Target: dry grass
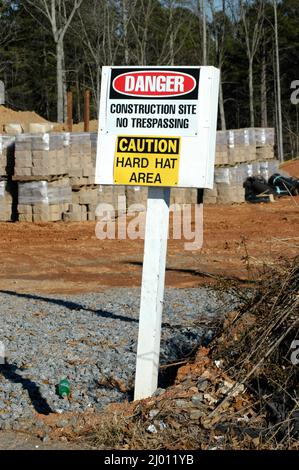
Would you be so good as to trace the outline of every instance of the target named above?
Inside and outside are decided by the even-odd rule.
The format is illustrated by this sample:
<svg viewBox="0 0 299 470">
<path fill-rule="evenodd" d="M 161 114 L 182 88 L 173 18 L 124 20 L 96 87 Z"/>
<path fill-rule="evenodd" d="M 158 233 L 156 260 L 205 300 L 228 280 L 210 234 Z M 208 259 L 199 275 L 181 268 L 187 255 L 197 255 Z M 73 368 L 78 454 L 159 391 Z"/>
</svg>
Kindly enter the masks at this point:
<svg viewBox="0 0 299 470">
<path fill-rule="evenodd" d="M 289 448 L 297 444 L 299 433 L 299 365 L 293 364 L 291 358 L 293 341 L 298 338 L 299 314 L 299 256 L 291 261 L 282 260 L 279 265 L 273 264 L 262 267 L 262 272 L 256 269 L 256 264 L 251 270 L 256 272 L 255 276 L 258 280 L 253 297 L 244 302 L 244 296 L 242 295 L 243 306 L 233 317 L 228 318 L 221 336 L 214 343 L 213 357 L 224 359 L 226 372 L 239 383 L 245 384 L 257 399 L 259 413 L 266 416 L 269 428 L 263 439 L 263 444 L 277 448 Z M 228 395 L 224 400 L 230 399 Z M 213 413 L 218 413 L 216 408 Z"/>
<path fill-rule="evenodd" d="M 298 338 L 299 312 L 299 256 L 291 261 L 283 260 L 277 265 L 257 262 L 246 254 L 244 259 L 253 282 L 249 293 L 238 282 L 221 281 L 218 286 L 219 292 L 230 290 L 239 300 L 241 306 L 227 315 L 220 333 L 214 338 L 209 349 L 202 348 L 179 369 L 176 383 L 160 396 L 125 405 L 102 415 L 102 420 L 87 432 L 87 440 L 94 447 L 101 449 L 160 449 L 171 450 L 194 449 L 299 449 L 299 366 L 291 362 L 292 342 Z M 197 386 L 202 377 L 208 378 L 209 385 L 200 407 L 191 408 L 193 396 L 199 393 Z M 221 389 L 227 380 L 233 384 L 231 388 L 222 394 Z M 188 403 L 185 408 L 178 403 L 183 396 Z M 194 410 L 201 410 L 200 418 L 194 418 Z M 148 427 L 154 424 L 157 432 L 150 432 Z M 214 404 L 209 403 L 209 396 L 216 397 Z M 221 362 L 221 368 L 215 365 L 216 360 Z M 237 392 L 243 384 L 246 390 Z M 154 418 L 150 413 L 157 412 Z"/>
</svg>

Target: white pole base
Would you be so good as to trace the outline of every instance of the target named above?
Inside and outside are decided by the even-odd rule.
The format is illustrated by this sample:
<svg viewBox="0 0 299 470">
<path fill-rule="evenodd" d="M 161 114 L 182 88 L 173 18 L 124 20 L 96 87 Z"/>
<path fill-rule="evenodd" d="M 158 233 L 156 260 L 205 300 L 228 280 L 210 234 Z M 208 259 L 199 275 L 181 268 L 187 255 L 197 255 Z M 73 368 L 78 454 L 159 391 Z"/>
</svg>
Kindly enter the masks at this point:
<svg viewBox="0 0 299 470">
<path fill-rule="evenodd" d="M 150 187 L 148 195 L 145 235 L 140 311 L 135 383 L 135 388 L 134 399 L 136 400 L 145 398 L 150 396 L 157 390 L 159 362 L 161 329 L 165 277 L 165 273 L 169 219 L 170 188 L 166 188 Z"/>
</svg>

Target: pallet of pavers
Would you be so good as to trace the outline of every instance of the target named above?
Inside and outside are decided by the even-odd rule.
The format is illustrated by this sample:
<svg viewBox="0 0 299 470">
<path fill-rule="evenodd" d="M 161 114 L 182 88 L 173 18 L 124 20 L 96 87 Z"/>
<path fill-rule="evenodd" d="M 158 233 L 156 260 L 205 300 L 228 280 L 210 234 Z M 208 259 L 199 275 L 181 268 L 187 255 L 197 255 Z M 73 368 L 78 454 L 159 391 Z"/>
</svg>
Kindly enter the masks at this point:
<svg viewBox="0 0 299 470">
<path fill-rule="evenodd" d="M 146 210 L 147 204 L 148 189 L 147 187 L 137 186 L 128 186 L 125 188 L 126 204 L 127 212 L 130 213 L 141 212 Z"/>
<path fill-rule="evenodd" d="M 91 137 L 89 133 L 70 133 L 69 158 L 69 173 L 71 186 L 76 187 L 87 185 L 94 184 L 95 178 L 95 155 L 92 159 L 92 152 Z M 94 146 L 93 149 L 94 152 Z"/>
<path fill-rule="evenodd" d="M 256 160 L 256 143 L 255 130 L 252 128 L 246 128 L 244 129 L 231 130 L 227 131 L 228 155 L 228 162 L 230 165 L 234 165 L 238 163 L 249 162 Z"/>
<path fill-rule="evenodd" d="M 51 182 L 45 181 L 38 181 L 18 182 L 18 217 L 19 221 L 32 222 L 50 222 L 62 220 L 63 214 L 69 210 L 69 207 L 72 200 L 72 194 L 71 187 L 69 183 L 69 179 L 66 177 Z"/>
<path fill-rule="evenodd" d="M 215 168 L 215 184 L 217 187 L 217 203 L 227 204 L 230 203 L 241 203 L 245 202 L 245 191 L 243 187 L 244 175 L 244 170 L 243 166 L 239 165 L 235 167 L 219 168 Z"/>
<path fill-rule="evenodd" d="M 216 136 L 216 148 L 215 161 L 215 165 L 227 165 L 229 162 L 228 151 L 227 132 L 225 131 L 217 131 Z"/>
<path fill-rule="evenodd" d="M 197 189 L 195 188 L 172 188 L 171 190 L 170 199 L 170 203 L 173 204 L 192 204 L 197 203 Z"/>
<path fill-rule="evenodd" d="M 69 207 L 68 211 L 63 214 L 63 220 L 75 222 L 100 220 L 104 216 L 111 216 L 111 218 L 119 216 L 121 214 L 126 212 L 126 205 L 125 188 L 122 186 L 113 186 L 91 185 L 89 186 L 83 186 L 79 188 L 72 188 L 72 202 Z"/>
<path fill-rule="evenodd" d="M 90 133 L 89 136 L 90 136 L 91 150 L 91 157 L 93 165 L 95 166 L 96 160 L 97 147 L 98 135 L 97 133 Z"/>
<path fill-rule="evenodd" d="M 256 148 L 257 160 L 268 160 L 274 158 L 274 143 L 275 136 L 274 138 L 275 133 L 273 128 L 255 128 L 256 142 Z"/>
<path fill-rule="evenodd" d="M 217 190 L 217 185 L 215 182 L 214 185 L 213 189 L 204 189 L 203 198 L 203 203 L 206 204 L 216 204 L 217 202 L 218 191 Z"/>
<path fill-rule="evenodd" d="M 10 135 L 6 135 L 0 134 L 0 176 L 9 176 L 13 175 L 14 167 L 14 157 L 15 137 Z"/>
<path fill-rule="evenodd" d="M 16 136 L 15 145 L 15 163 L 13 180 L 24 181 L 44 180 L 52 177 L 69 174 L 69 133 L 40 133 L 38 134 L 23 134 Z"/>
</svg>

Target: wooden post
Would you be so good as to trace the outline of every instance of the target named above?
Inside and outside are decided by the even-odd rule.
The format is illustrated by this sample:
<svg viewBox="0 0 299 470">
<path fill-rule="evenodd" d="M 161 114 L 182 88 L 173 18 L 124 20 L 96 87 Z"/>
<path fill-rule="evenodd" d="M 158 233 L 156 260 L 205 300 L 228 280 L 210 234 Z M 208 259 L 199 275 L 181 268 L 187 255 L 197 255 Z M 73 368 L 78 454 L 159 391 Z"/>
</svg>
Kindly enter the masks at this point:
<svg viewBox="0 0 299 470">
<path fill-rule="evenodd" d="M 85 90 L 84 97 L 84 132 L 89 132 L 90 111 L 90 90 Z"/>
<path fill-rule="evenodd" d="M 67 127 L 69 132 L 72 132 L 73 120 L 73 95 L 71 91 L 68 91 L 67 94 Z"/>
<path fill-rule="evenodd" d="M 151 396 L 157 388 L 159 363 L 160 343 L 164 288 L 165 272 L 169 218 L 169 210 L 170 188 L 150 187 L 148 195 L 145 236 L 141 296 L 137 355 L 134 400 L 145 398 Z"/>
</svg>

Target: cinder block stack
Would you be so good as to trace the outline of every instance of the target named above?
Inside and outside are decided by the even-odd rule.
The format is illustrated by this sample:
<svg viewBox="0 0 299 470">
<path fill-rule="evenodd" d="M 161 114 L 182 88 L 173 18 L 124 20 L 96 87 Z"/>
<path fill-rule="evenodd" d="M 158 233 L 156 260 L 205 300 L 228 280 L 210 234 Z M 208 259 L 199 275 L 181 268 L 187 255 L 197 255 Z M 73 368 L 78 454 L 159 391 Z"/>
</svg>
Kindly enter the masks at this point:
<svg viewBox="0 0 299 470">
<path fill-rule="evenodd" d="M 192 204 L 197 202 L 197 189 L 195 188 L 172 188 L 171 191 L 170 203 L 173 204 Z"/>
<path fill-rule="evenodd" d="M 33 180 L 41 180 L 45 177 L 64 175 L 68 174 L 69 167 L 67 146 L 67 142 L 63 133 L 38 133 L 36 134 L 23 134 L 16 136 L 15 147 L 15 158 L 14 179 L 22 180 L 26 178 Z"/>
<path fill-rule="evenodd" d="M 227 138 L 227 132 L 225 131 L 217 131 L 216 138 L 216 150 L 215 161 L 215 165 L 225 165 L 229 163 L 228 151 Z"/>
<path fill-rule="evenodd" d="M 101 210 L 105 212 L 105 216 L 109 213 L 112 217 L 116 217 L 126 212 L 126 200 L 124 186 L 98 186 L 94 185 L 92 186 L 83 186 L 79 188 L 72 188 L 72 203 L 67 211 L 63 216 L 63 220 L 76 222 L 83 221 L 93 221 L 100 218 Z M 99 203 L 103 205 L 101 209 Z"/>
<path fill-rule="evenodd" d="M 148 189 L 147 187 L 137 186 L 127 186 L 125 190 L 126 202 L 127 211 L 128 213 L 133 212 L 140 212 L 144 210 L 146 210 L 147 204 Z"/>
<path fill-rule="evenodd" d="M 252 161 L 256 160 L 256 145 L 255 132 L 253 128 L 246 129 L 242 129 L 232 130 L 227 131 L 228 155 L 228 162 L 230 165 L 234 165 L 237 163 L 243 163 L 248 161 Z"/>
<path fill-rule="evenodd" d="M 247 177 L 255 175 L 261 175 L 267 180 L 274 173 L 278 171 L 278 162 L 274 158 L 274 129 L 256 128 L 241 129 L 224 131 L 218 131 L 217 136 L 214 184 L 213 190 L 204 190 L 204 203 L 214 204 L 217 203 L 241 203 L 245 201 L 245 192 L 243 187 L 243 183 Z M 226 140 L 227 158 L 225 152 L 225 142 Z"/>
<path fill-rule="evenodd" d="M 36 131 L 40 129 L 39 133 L 31 134 L 27 133 L 14 136 L 10 135 L 0 135 L 0 179 L 6 179 L 1 183 L 0 194 L 0 220 L 11 220 L 16 216 L 12 214 L 18 206 L 20 220 L 44 222 L 42 221 L 66 220 L 75 221 L 96 220 L 105 208 L 113 216 L 117 216 L 126 211 L 132 211 L 132 205 L 136 205 L 133 210 L 143 210 L 147 203 L 147 187 L 98 186 L 94 184 L 97 146 L 97 133 L 50 133 L 42 126 L 33 126 Z M 278 163 L 274 158 L 274 130 L 261 128 L 217 131 L 215 181 L 213 190 L 205 190 L 204 195 L 204 203 L 215 203 L 244 202 L 243 182 L 248 176 L 260 175 L 267 179 L 278 170 Z M 197 203 L 197 189 L 171 188 L 171 204 Z M 17 186 L 20 191 L 17 197 Z"/>
<path fill-rule="evenodd" d="M 215 182 L 214 185 L 213 189 L 206 189 L 204 190 L 203 201 L 204 204 L 216 204 L 217 202 L 217 198 L 218 194 L 217 189 L 217 185 Z"/>
<path fill-rule="evenodd" d="M 95 174 L 95 166 L 92 160 L 91 141 L 90 134 L 86 133 L 71 133 L 70 135 L 69 158 L 69 170 L 70 182 L 72 187 L 94 184 Z"/>
<path fill-rule="evenodd" d="M 279 173 L 279 161 L 274 159 L 265 161 L 259 162 L 259 161 L 251 163 L 245 166 L 243 176 L 243 180 L 245 181 L 247 177 L 256 176 L 262 176 L 267 182 L 269 178 L 269 177 L 275 173 Z"/>
<path fill-rule="evenodd" d="M 69 184 L 69 179 L 67 178 L 61 178 L 51 182 L 43 181 L 18 182 L 18 212 L 20 221 L 31 222 L 46 222 L 62 220 L 63 213 L 67 211 L 71 202 L 72 198 L 71 188 Z"/>
<path fill-rule="evenodd" d="M 98 135 L 97 133 L 90 133 L 91 151 L 91 159 L 94 166 L 95 168 L 96 162 L 97 144 Z"/>
<path fill-rule="evenodd" d="M 40 222 L 57 221 L 62 219 L 62 214 L 67 211 L 71 202 L 71 188 L 68 175 L 69 169 L 69 133 L 37 133 L 35 134 L 24 134 L 16 136 L 15 153 L 15 166 L 13 179 L 18 182 L 18 212 L 20 221 L 35 222 Z"/>
<path fill-rule="evenodd" d="M 217 186 L 217 203 L 223 203 L 221 204 L 232 203 L 241 203 L 245 201 L 245 191 L 243 187 L 243 176 L 242 171 L 240 171 L 241 166 L 231 168 L 230 167 L 224 168 L 219 168 L 215 169 L 215 182 Z"/>
<path fill-rule="evenodd" d="M 255 128 L 256 142 L 256 152 L 257 160 L 268 160 L 274 158 L 274 128 Z"/>
<path fill-rule="evenodd" d="M 15 192 L 15 184 L 10 181 L 11 177 L 13 173 L 14 163 L 14 143 L 15 139 L 14 136 L 8 135 L 0 135 L 0 203 L 0 221 L 9 221 L 14 220 L 15 216 L 13 213 L 13 199 Z"/>
</svg>

